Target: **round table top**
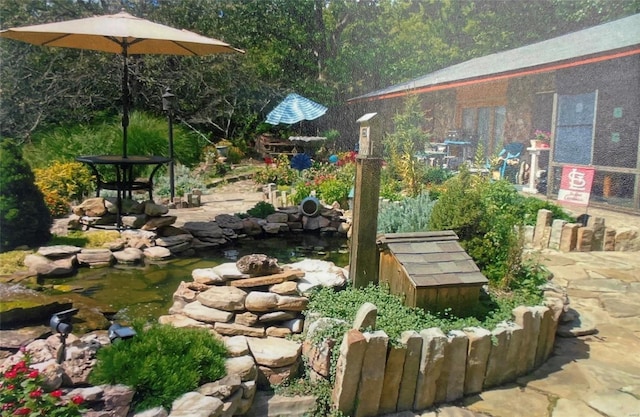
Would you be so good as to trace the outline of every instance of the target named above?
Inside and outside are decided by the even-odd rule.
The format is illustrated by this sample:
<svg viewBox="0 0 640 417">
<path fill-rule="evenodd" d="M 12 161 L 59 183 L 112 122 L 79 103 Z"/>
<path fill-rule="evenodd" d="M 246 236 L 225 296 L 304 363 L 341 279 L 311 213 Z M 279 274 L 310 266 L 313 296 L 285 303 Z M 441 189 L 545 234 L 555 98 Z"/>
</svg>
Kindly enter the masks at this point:
<svg viewBox="0 0 640 417">
<path fill-rule="evenodd" d="M 77 161 L 86 163 L 95 164 L 127 165 L 145 165 L 160 164 L 170 162 L 171 158 L 160 156 L 150 156 L 130 155 L 126 157 L 119 155 L 91 155 L 87 156 L 80 156 L 76 158 Z"/>
</svg>

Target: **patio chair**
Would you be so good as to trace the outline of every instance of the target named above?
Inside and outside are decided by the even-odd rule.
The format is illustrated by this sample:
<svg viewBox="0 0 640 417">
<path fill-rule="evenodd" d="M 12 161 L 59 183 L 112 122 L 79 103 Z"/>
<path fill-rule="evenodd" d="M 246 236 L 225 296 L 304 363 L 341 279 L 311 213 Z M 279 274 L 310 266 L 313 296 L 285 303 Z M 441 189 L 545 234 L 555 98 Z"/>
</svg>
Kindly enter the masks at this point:
<svg viewBox="0 0 640 417">
<path fill-rule="evenodd" d="M 499 157 L 502 161 L 502 163 L 499 170 L 501 179 L 507 179 L 516 184 L 520 166 L 520 161 L 521 155 L 524 149 L 524 144 L 517 142 L 513 142 L 505 145 L 501 152 L 499 153 Z"/>
</svg>

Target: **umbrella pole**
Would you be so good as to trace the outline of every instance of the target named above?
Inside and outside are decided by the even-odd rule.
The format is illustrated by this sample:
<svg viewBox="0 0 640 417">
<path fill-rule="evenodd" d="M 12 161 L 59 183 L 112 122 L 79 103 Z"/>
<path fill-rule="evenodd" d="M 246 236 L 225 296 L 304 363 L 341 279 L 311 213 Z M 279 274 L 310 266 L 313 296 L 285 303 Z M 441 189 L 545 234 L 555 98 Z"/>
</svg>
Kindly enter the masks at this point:
<svg viewBox="0 0 640 417">
<path fill-rule="evenodd" d="M 122 117 L 123 139 L 123 150 L 122 154 L 125 159 L 127 156 L 127 133 L 129 122 L 129 101 L 128 74 L 129 72 L 127 60 L 127 47 L 126 42 L 123 46 L 123 53 L 122 53 L 124 65 L 123 74 L 122 91 L 123 113 Z"/>
</svg>

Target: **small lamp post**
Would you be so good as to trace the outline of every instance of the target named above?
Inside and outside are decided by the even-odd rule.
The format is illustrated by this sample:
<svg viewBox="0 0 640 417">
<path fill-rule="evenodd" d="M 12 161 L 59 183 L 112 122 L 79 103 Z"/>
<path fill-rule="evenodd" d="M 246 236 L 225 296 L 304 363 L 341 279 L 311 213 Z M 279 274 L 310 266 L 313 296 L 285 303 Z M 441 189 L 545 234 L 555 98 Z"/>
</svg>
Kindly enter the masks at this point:
<svg viewBox="0 0 640 417">
<path fill-rule="evenodd" d="M 172 203 L 175 196 L 174 164 L 173 135 L 173 103 L 175 99 L 175 95 L 171 91 L 171 90 L 168 86 L 162 96 L 162 106 L 163 110 L 167 112 L 168 123 L 169 145 L 169 158 L 171 159 L 169 163 L 170 198 Z"/>
</svg>

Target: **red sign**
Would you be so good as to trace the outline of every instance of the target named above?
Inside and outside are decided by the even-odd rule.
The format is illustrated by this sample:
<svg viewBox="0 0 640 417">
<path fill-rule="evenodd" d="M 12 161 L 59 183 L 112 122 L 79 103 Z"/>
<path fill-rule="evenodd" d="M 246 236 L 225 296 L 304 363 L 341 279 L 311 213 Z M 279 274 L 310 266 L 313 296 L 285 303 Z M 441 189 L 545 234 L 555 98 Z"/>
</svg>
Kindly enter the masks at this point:
<svg viewBox="0 0 640 417">
<path fill-rule="evenodd" d="M 595 172 L 594 168 L 590 168 L 570 166 L 563 166 L 560 188 L 558 195 L 558 201 L 562 203 L 584 206 L 587 206 L 589 202 L 591 189 Z"/>
</svg>

